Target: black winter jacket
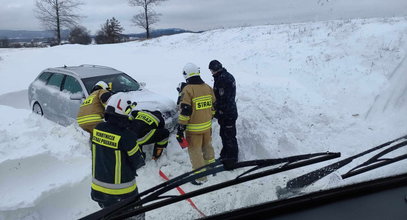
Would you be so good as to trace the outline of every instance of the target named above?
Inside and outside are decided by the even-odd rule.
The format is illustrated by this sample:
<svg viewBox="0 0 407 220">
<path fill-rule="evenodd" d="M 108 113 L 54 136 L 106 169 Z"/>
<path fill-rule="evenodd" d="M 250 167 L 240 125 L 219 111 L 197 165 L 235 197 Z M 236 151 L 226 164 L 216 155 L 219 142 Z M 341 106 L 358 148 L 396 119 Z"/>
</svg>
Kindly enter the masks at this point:
<svg viewBox="0 0 407 220">
<path fill-rule="evenodd" d="M 105 194 L 120 195 L 130 193 L 135 190 L 136 186 L 135 182 L 136 170 L 145 164 L 140 148 L 137 143 L 137 134 L 132 132 L 125 128 L 124 124 L 124 120 L 119 124 L 121 121 L 118 117 L 116 122 L 113 117 L 114 116 L 108 115 L 108 121 L 106 122 L 99 123 L 93 131 L 92 140 L 92 173 L 93 177 L 92 184 L 92 190 L 95 190 Z"/>
<path fill-rule="evenodd" d="M 214 84 L 213 88 L 216 99 L 215 108 L 216 111 L 215 116 L 218 120 L 230 120 L 232 121 L 237 119 L 238 115 L 236 103 L 235 99 L 236 93 L 236 83 L 234 78 L 224 67 L 221 71 L 213 75 L 214 79 Z"/>
<path fill-rule="evenodd" d="M 130 122 L 130 126 L 129 129 L 133 131 L 137 132 L 138 138 L 143 137 L 153 129 L 157 129 L 164 128 L 165 124 L 165 121 L 160 111 L 138 110 L 132 112 L 131 113 L 134 118 L 135 119 Z"/>
</svg>

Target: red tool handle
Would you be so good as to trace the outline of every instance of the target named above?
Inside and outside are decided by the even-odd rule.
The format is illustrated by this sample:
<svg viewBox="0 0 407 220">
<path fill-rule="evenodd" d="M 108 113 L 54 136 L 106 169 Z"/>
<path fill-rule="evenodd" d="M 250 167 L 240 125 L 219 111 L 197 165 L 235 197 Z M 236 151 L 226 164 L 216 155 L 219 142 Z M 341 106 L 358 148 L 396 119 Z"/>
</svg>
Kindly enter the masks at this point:
<svg viewBox="0 0 407 220">
<path fill-rule="evenodd" d="M 189 203 L 190 203 L 191 206 L 198 211 L 201 215 L 201 216 L 205 217 L 206 216 L 203 212 L 199 210 L 192 200 L 189 198 L 185 200 Z M 159 175 L 164 179 L 168 181 L 169 179 L 160 169 L 159 171 Z M 175 188 L 179 191 L 179 192 L 181 195 L 185 194 L 184 190 L 178 186 L 178 187 Z"/>
</svg>

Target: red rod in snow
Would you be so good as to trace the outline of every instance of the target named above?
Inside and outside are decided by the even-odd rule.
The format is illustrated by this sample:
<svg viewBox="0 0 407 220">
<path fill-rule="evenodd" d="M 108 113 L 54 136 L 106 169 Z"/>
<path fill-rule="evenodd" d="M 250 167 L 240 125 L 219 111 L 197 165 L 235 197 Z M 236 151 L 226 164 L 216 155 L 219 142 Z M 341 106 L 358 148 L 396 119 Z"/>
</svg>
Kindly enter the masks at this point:
<svg viewBox="0 0 407 220">
<path fill-rule="evenodd" d="M 186 199 L 186 201 L 195 209 L 204 217 L 206 216 L 203 212 L 198 209 L 198 208 L 190 198 Z M 169 179 L 160 169 L 159 171 L 159 175 L 164 179 L 168 181 Z M 178 186 L 176 188 L 182 196 L 183 195 L 185 194 L 185 191 L 181 188 Z"/>
</svg>

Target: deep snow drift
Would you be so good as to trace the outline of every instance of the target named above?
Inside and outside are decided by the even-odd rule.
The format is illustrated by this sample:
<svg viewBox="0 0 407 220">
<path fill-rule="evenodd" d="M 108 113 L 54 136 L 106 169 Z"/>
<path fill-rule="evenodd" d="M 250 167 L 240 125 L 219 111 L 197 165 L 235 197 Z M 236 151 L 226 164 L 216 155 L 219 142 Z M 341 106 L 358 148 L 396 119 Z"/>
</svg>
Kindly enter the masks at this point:
<svg viewBox="0 0 407 220">
<path fill-rule="evenodd" d="M 63 127 L 31 113 L 27 103 L 26 90 L 30 82 L 45 68 L 66 65 L 95 64 L 110 66 L 126 72 L 137 80 L 147 82 L 147 88 L 175 100 L 177 96 L 176 85 L 183 80 L 181 71 L 184 64 L 191 61 L 201 67 L 201 75 L 208 84 L 212 85 L 212 78 L 207 68 L 210 59 L 219 59 L 237 80 L 237 100 L 239 115 L 237 123 L 241 160 L 282 157 L 307 153 L 331 151 L 342 152 L 343 158 L 407 133 L 406 125 L 407 121 L 405 95 L 407 82 L 405 78 L 407 71 L 406 62 L 407 18 L 396 18 L 334 21 L 250 27 L 209 31 L 199 34 L 182 34 L 145 41 L 111 45 L 69 45 L 40 49 L 0 49 L 0 74 L 3 79 L 0 94 L 0 219 L 76 219 L 98 210 L 97 204 L 90 199 L 91 158 L 86 135 L 75 125 Z M 323 164 L 317 164 L 239 185 L 210 194 L 194 198 L 194 202 L 208 215 L 265 201 L 276 199 L 275 186 L 284 186 L 286 181 Z M 157 172 L 160 167 L 170 178 L 191 170 L 187 152 L 182 150 L 173 136 L 165 153 L 158 162 L 150 161 L 139 172 L 138 182 L 139 190 L 143 191 L 162 182 Z M 345 180 L 340 180 L 335 173 L 319 181 L 306 190 L 311 191 L 405 172 L 405 161 Z M 148 219 L 190 219 L 200 217 L 185 201 L 146 214 Z M 222 173 L 209 179 L 208 185 L 234 178 L 243 171 Z M 221 148 L 219 127 L 214 123 L 213 143 L 217 156 Z M 187 191 L 200 188 L 189 183 L 181 187 Z M 350 166 L 359 163 L 355 160 Z"/>
</svg>

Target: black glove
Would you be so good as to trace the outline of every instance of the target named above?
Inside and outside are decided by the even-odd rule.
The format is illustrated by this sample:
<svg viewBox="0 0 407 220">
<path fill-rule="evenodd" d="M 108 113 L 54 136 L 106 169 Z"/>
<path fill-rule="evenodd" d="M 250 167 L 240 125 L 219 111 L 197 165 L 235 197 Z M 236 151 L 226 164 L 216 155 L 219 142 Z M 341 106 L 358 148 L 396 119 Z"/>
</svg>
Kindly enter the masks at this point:
<svg viewBox="0 0 407 220">
<path fill-rule="evenodd" d="M 155 144 L 153 152 L 153 158 L 151 159 L 156 160 L 162 155 L 162 153 L 164 148 L 162 147 L 156 146 Z"/>
<path fill-rule="evenodd" d="M 183 125 L 179 124 L 178 127 L 178 131 L 176 137 L 176 138 L 180 145 L 182 149 L 189 147 L 189 145 L 185 137 L 184 136 L 184 132 L 186 128 L 186 125 Z"/>
<path fill-rule="evenodd" d="M 219 119 L 218 118 L 219 116 L 218 111 L 215 111 L 215 115 L 214 113 L 213 118 Z"/>
<path fill-rule="evenodd" d="M 178 129 L 176 136 L 176 138 L 178 142 L 182 142 L 182 140 L 184 137 L 184 132 L 186 129 L 186 125 L 178 124 L 178 126 L 177 131 Z"/>
<path fill-rule="evenodd" d="M 183 90 L 182 89 L 186 86 L 186 83 L 184 82 L 180 82 L 177 88 L 176 88 L 179 93 Z"/>
<path fill-rule="evenodd" d="M 216 110 L 214 117 L 214 118 L 218 119 L 222 117 L 223 115 L 223 111 L 219 110 Z"/>
<path fill-rule="evenodd" d="M 133 112 L 132 110 L 128 117 L 130 121 L 134 120 L 136 118 L 139 111 L 138 110 L 134 110 Z"/>
</svg>

